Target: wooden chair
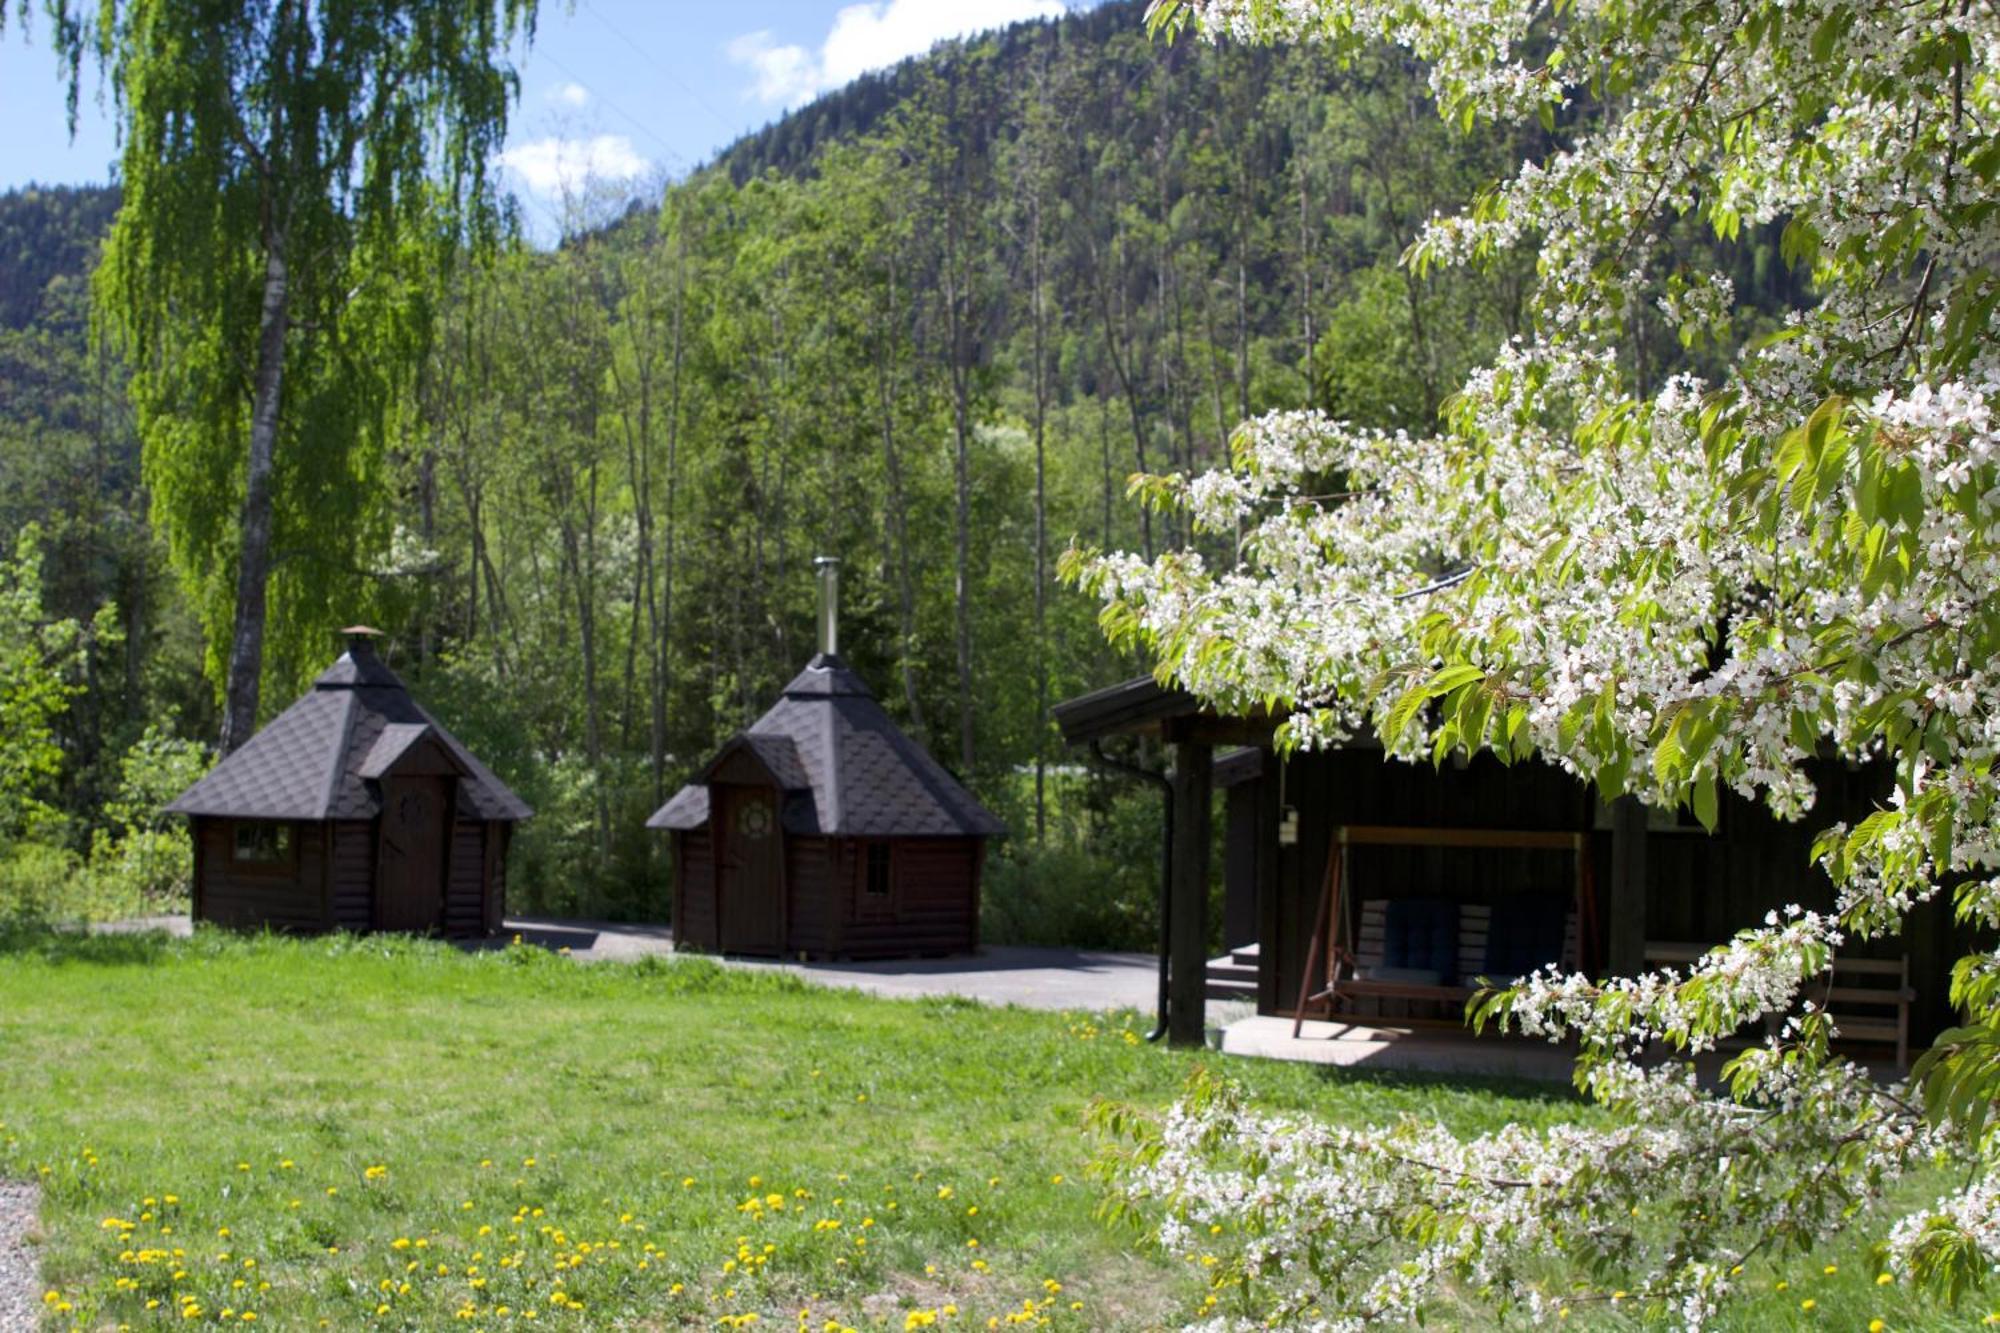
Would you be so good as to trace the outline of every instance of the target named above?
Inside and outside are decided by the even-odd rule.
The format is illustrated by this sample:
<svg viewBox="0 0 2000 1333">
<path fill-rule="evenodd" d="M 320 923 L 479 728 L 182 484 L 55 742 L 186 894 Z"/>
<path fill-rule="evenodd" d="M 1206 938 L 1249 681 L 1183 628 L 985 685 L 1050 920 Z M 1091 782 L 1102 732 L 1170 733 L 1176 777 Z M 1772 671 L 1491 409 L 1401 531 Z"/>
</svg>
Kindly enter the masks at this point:
<svg viewBox="0 0 2000 1333">
<path fill-rule="evenodd" d="M 1830 977 L 1811 985 L 1804 996 L 1828 1014 L 1838 1032 L 1838 1041 L 1893 1047 L 1897 1069 L 1908 1069 L 1910 1015 L 1916 993 L 1909 983 L 1908 956 L 1887 959 L 1835 956 Z M 1643 956 L 1648 967 L 1674 966 L 1684 969 L 1709 952 L 1713 946 L 1679 941 L 1646 941 Z M 1771 1028 L 1778 1026 L 1775 1018 L 1767 1024 Z"/>
</svg>

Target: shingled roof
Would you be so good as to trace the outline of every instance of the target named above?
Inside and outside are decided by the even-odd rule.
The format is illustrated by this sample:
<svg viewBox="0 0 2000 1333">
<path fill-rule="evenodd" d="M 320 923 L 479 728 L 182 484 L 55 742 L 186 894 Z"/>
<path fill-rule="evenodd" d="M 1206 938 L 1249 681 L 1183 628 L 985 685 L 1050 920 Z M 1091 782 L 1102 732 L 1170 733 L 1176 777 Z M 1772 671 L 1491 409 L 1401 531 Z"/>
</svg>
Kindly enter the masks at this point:
<svg viewBox="0 0 2000 1333">
<path fill-rule="evenodd" d="M 519 821 L 533 812 L 411 698 L 402 681 L 379 659 L 366 635 L 351 635 L 348 650 L 315 682 L 315 686 L 166 808 L 168 813 L 227 818 L 287 820 L 366 820 L 381 809 L 378 779 L 414 748 L 433 739 L 460 771 L 458 817 L 481 821 Z"/>
<path fill-rule="evenodd" d="M 787 832 L 849 837 L 934 836 L 1000 836 L 1006 827 L 918 745 L 897 728 L 863 682 L 836 654 L 820 653 L 785 688 L 779 701 L 750 727 L 725 745 L 694 783 L 684 787 L 648 820 L 648 827 L 687 830 L 705 826 L 709 812 L 709 779 L 726 758 L 742 749 L 753 753 L 785 795 L 780 819 Z"/>
</svg>

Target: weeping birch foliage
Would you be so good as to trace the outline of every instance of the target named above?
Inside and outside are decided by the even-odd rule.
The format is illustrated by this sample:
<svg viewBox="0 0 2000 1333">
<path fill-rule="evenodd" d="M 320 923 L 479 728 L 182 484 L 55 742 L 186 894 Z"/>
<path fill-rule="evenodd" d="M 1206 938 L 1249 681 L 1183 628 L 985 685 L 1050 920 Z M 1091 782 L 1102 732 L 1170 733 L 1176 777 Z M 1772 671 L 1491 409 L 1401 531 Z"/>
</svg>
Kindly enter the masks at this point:
<svg viewBox="0 0 2000 1333">
<path fill-rule="evenodd" d="M 370 557 L 388 547 L 382 449 L 429 330 L 433 282 L 476 240 L 496 232 L 485 167 L 502 140 L 516 78 L 504 59 L 509 42 L 532 33 L 534 0 L 102 0 L 48 0 L 49 27 L 74 89 L 88 60 L 107 75 L 120 125 L 122 203 L 95 280 L 98 322 L 127 357 L 155 520 L 167 535 L 174 564 L 207 630 L 209 667 L 224 691 L 223 749 L 240 744 L 256 727 L 269 623 L 283 630 L 268 646 L 288 678 L 324 651 L 324 631 L 365 610 L 379 596 Z"/>
</svg>

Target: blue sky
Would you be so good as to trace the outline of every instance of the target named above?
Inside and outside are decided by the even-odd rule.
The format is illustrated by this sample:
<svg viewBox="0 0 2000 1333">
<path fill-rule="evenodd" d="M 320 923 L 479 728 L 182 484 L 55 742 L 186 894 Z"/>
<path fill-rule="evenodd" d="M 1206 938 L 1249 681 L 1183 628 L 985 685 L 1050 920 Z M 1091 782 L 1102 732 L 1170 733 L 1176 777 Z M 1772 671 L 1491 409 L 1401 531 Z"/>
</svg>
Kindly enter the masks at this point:
<svg viewBox="0 0 2000 1333">
<path fill-rule="evenodd" d="M 522 87 L 502 161 L 506 185 L 522 198 L 536 230 L 552 229 L 564 203 L 586 178 L 626 193 L 686 172 L 729 141 L 869 69 L 881 68 L 947 37 L 1085 6 L 1093 0 L 639 0 L 545 0 L 533 48 L 513 52 Z M 45 41 L 46 22 L 36 13 L 25 36 L 11 15 L 0 45 L 0 188 L 107 181 L 117 154 L 114 128 L 90 74 L 74 142 L 68 135 L 55 61 Z"/>
</svg>

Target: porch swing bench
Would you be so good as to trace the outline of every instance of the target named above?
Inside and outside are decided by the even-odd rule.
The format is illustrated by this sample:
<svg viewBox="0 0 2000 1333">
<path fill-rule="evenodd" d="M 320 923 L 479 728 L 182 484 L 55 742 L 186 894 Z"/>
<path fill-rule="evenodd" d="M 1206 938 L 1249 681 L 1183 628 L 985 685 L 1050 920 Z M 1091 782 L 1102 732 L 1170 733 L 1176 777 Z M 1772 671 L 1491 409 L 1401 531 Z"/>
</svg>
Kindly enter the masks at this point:
<svg viewBox="0 0 2000 1333">
<path fill-rule="evenodd" d="M 1299 1037 L 1309 1011 L 1320 1006 L 1330 1018 L 1346 1002 L 1364 998 L 1463 1004 L 1479 993 L 1485 980 L 1502 985 L 1551 962 L 1575 970 L 1585 967 L 1584 942 L 1595 936 L 1595 897 L 1588 838 L 1583 832 L 1347 825 L 1333 829 L 1326 872 L 1294 1015 L 1293 1037 Z M 1349 901 L 1357 897 L 1350 883 L 1349 849 L 1356 846 L 1571 851 L 1576 866 L 1567 904 L 1549 895 L 1520 899 L 1513 905 L 1429 897 L 1360 898 L 1355 923 L 1349 924 Z"/>
</svg>

